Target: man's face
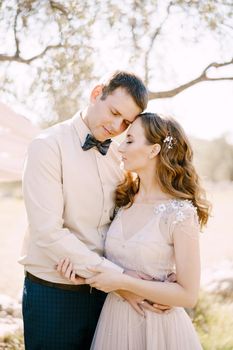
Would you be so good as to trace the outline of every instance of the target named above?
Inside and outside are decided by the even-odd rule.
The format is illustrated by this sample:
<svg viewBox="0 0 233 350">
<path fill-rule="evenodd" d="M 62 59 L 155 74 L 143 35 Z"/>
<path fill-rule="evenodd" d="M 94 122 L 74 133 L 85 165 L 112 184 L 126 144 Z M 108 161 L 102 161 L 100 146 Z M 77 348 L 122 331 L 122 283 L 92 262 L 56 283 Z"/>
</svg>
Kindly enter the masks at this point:
<svg viewBox="0 0 233 350">
<path fill-rule="evenodd" d="M 93 135 L 97 140 L 102 141 L 116 136 L 120 134 L 133 122 L 137 115 L 141 113 L 141 110 L 134 101 L 132 97 L 128 94 L 126 90 L 122 88 L 118 88 L 111 93 L 103 100 L 101 100 L 102 92 L 102 86 L 97 86 L 92 92 L 86 120 L 89 128 Z"/>
</svg>

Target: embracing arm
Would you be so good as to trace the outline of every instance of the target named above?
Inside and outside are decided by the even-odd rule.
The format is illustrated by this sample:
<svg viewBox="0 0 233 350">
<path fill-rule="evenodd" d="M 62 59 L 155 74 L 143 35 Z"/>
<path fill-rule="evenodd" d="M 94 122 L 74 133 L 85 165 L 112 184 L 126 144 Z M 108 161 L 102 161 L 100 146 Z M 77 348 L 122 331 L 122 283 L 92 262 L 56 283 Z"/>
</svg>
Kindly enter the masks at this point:
<svg viewBox="0 0 233 350">
<path fill-rule="evenodd" d="M 194 306 L 197 300 L 199 287 L 200 273 L 199 241 L 188 235 L 181 235 L 177 232 L 174 237 L 176 268 L 176 273 L 177 283 L 153 282 L 136 279 L 125 275 L 122 279 L 122 289 L 128 290 L 142 296 L 147 299 L 163 304 L 174 306 L 180 306 L 189 308 Z"/>
<path fill-rule="evenodd" d="M 193 307 L 197 300 L 200 276 L 200 260 L 198 235 L 199 235 L 198 227 L 195 222 L 196 220 L 194 213 L 193 216 L 183 223 L 178 223 L 173 233 L 173 238 L 175 255 L 176 273 L 177 282 L 173 283 L 149 281 L 134 278 L 125 274 L 121 275 L 112 271 L 108 271 L 103 269 L 95 270 L 98 274 L 94 277 L 87 279 L 87 282 L 91 284 L 94 287 L 107 291 L 118 289 L 126 290 L 141 296 L 145 299 L 158 303 L 172 306 Z"/>
<path fill-rule="evenodd" d="M 23 179 L 23 191 L 30 229 L 30 232 L 35 243 L 51 260 L 51 264 L 57 264 L 62 257 L 69 257 L 73 262 L 75 271 L 81 276 L 88 277 L 94 275 L 85 267 L 88 265 L 94 265 L 101 264 L 104 266 L 110 267 L 122 273 L 121 268 L 107 260 L 102 258 L 96 253 L 92 251 L 67 228 L 62 226 L 64 222 L 63 218 L 64 204 L 62 177 L 62 166 L 58 146 L 54 140 L 50 141 L 38 138 L 33 141 L 29 147 L 28 154 L 25 164 Z"/>
</svg>

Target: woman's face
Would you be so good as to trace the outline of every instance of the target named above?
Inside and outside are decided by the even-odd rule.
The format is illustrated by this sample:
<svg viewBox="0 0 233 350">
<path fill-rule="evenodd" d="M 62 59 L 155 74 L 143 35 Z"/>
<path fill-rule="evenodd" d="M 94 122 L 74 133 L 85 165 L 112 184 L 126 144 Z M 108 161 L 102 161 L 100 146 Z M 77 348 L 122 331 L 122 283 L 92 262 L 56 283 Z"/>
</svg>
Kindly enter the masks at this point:
<svg viewBox="0 0 233 350">
<path fill-rule="evenodd" d="M 151 165 L 151 161 L 154 160 L 153 151 L 154 145 L 149 144 L 144 134 L 144 130 L 141 123 L 140 117 L 133 122 L 127 131 L 126 137 L 124 141 L 120 144 L 119 148 L 119 152 L 121 153 L 124 166 L 125 170 L 134 172 L 139 173 L 143 170 L 144 171 Z"/>
</svg>

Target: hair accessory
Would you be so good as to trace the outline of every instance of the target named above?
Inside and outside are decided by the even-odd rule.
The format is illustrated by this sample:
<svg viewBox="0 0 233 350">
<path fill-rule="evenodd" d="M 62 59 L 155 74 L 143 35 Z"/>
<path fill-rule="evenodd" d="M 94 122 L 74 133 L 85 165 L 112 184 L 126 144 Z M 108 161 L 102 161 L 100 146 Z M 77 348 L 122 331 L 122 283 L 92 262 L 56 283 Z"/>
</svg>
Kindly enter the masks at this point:
<svg viewBox="0 0 233 350">
<path fill-rule="evenodd" d="M 176 143 L 176 139 L 174 137 L 169 134 L 168 134 L 163 141 L 165 143 L 168 145 L 168 149 L 172 149 L 175 143 Z"/>
</svg>

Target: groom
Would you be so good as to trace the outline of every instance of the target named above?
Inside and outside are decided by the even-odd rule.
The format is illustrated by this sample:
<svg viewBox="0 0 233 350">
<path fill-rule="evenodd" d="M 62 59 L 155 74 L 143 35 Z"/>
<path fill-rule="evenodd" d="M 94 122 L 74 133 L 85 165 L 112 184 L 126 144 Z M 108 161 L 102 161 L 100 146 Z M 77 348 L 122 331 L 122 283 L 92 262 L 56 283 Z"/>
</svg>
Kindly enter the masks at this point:
<svg viewBox="0 0 233 350">
<path fill-rule="evenodd" d="M 88 285 L 72 285 L 55 270 L 55 266 L 65 255 L 73 262 L 76 273 L 83 277 L 91 276 L 87 266 L 100 264 L 111 267 L 123 272 L 123 268 L 102 257 L 105 237 L 113 210 L 114 204 L 113 194 L 116 187 L 122 179 L 122 172 L 120 168 L 120 161 L 115 142 L 109 139 L 122 133 L 147 106 L 148 94 L 143 82 L 133 74 L 121 71 L 114 74 L 102 84 L 95 86 L 91 93 L 87 107 L 72 118 L 48 129 L 33 141 L 29 147 L 23 177 L 23 190 L 29 225 L 20 262 L 25 267 L 25 278 L 23 300 L 23 310 L 25 341 L 26 350 L 58 350 L 89 349 L 94 332 L 105 297 L 104 293 L 95 289 L 91 290 Z M 135 309 L 142 299 L 127 295 L 127 299 Z"/>
</svg>

